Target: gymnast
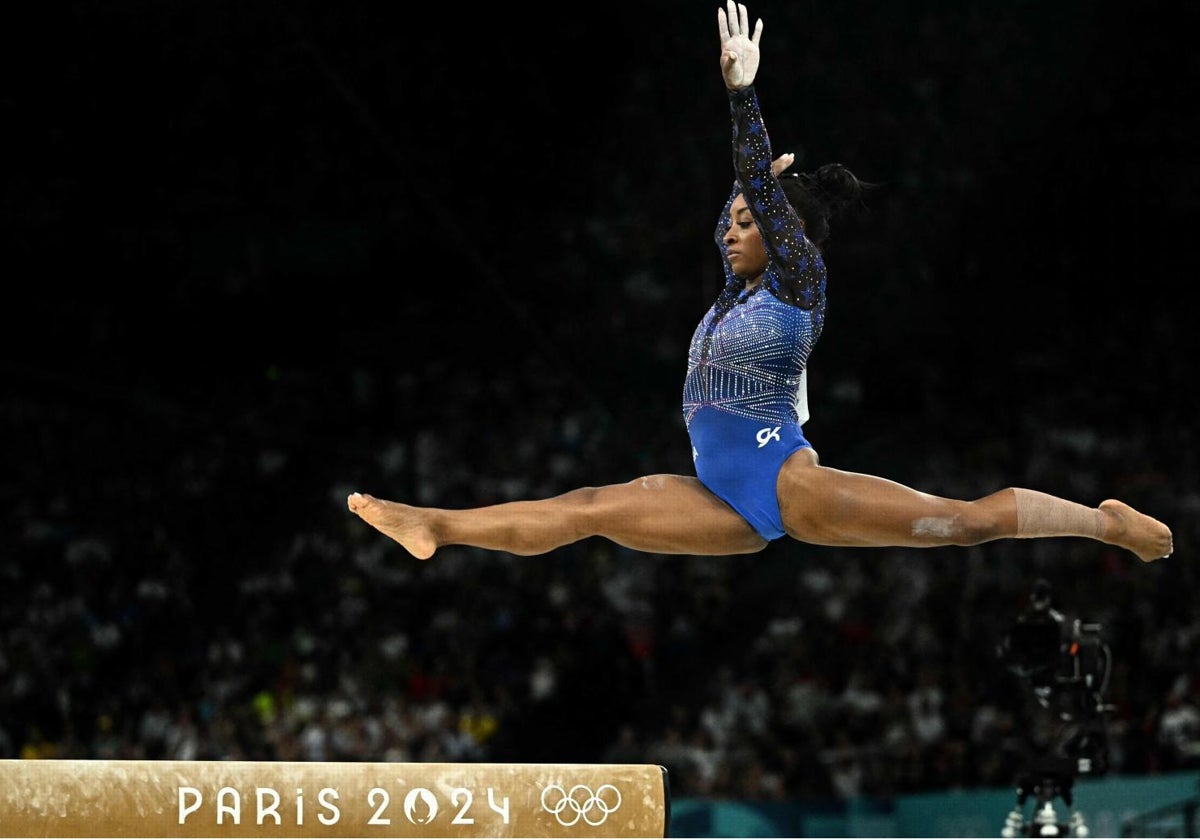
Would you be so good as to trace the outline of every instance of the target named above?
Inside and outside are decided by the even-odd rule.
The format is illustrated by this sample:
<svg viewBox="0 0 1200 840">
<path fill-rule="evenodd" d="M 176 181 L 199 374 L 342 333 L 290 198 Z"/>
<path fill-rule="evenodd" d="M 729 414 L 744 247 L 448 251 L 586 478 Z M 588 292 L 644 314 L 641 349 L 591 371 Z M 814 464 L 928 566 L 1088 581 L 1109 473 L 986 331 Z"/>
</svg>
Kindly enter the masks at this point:
<svg viewBox="0 0 1200 840">
<path fill-rule="evenodd" d="M 635 550 L 661 554 L 727 555 L 757 552 L 783 536 L 822 546 L 931 548 L 974 545 L 996 540 L 1077 537 L 1122 547 L 1147 563 L 1172 554 L 1173 536 L 1167 525 L 1114 498 L 1093 507 L 1028 488 L 1008 487 L 970 501 L 931 495 L 884 478 L 823 466 L 803 431 L 808 413 L 805 373 L 809 356 L 825 325 L 827 272 L 821 249 L 833 218 L 858 201 L 864 186 L 848 168 L 834 162 L 805 173 L 788 173 L 794 155 L 774 157 L 754 84 L 760 61 L 761 18 L 751 32 L 746 7 L 729 0 L 718 12 L 719 62 L 731 113 L 734 186 L 720 216 L 716 236 L 727 282 L 691 337 L 683 390 L 683 414 L 692 448 L 695 475 L 648 474 L 623 484 L 578 488 L 554 497 L 462 509 L 416 507 L 355 491 L 347 499 L 349 509 L 419 559 L 429 559 L 441 546 L 464 545 L 524 555 L 537 555 L 594 535 Z"/>
</svg>

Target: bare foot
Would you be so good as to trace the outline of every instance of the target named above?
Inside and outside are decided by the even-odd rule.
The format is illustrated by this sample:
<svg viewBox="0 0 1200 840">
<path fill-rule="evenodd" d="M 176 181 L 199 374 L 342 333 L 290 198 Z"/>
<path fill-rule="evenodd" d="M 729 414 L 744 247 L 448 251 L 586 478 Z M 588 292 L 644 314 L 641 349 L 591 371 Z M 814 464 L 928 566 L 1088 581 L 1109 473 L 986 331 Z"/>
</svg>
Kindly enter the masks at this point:
<svg viewBox="0 0 1200 840">
<path fill-rule="evenodd" d="M 1109 521 L 1109 529 L 1105 542 L 1133 551 L 1144 563 L 1170 556 L 1173 550 L 1173 537 L 1169 528 L 1159 521 L 1138 511 L 1126 504 L 1114 499 L 1108 499 L 1099 505 L 1100 509 L 1106 513 Z"/>
<path fill-rule="evenodd" d="M 399 543 L 414 556 L 422 560 L 430 558 L 438 546 L 431 529 L 424 520 L 419 508 L 380 499 L 361 493 L 353 493 L 348 496 L 348 508 L 377 530 Z"/>
</svg>

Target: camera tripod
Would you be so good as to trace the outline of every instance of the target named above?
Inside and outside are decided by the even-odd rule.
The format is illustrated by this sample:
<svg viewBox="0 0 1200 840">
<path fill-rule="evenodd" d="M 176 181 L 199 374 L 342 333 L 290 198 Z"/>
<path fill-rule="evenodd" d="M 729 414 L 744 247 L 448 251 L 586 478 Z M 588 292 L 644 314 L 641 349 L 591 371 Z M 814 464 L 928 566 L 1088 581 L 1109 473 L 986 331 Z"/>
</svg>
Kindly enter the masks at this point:
<svg viewBox="0 0 1200 840">
<path fill-rule="evenodd" d="M 1081 813 L 1073 808 L 1073 786 L 1075 778 L 1074 762 L 1068 759 L 1044 759 L 1019 776 L 1016 804 L 1006 819 L 1001 835 L 1006 838 L 1025 837 L 1088 837 L 1089 832 Z M 1068 822 L 1061 822 L 1053 801 L 1061 798 L 1069 812 Z M 1036 800 L 1031 820 L 1027 821 L 1024 814 L 1024 808 L 1031 796 Z"/>
</svg>

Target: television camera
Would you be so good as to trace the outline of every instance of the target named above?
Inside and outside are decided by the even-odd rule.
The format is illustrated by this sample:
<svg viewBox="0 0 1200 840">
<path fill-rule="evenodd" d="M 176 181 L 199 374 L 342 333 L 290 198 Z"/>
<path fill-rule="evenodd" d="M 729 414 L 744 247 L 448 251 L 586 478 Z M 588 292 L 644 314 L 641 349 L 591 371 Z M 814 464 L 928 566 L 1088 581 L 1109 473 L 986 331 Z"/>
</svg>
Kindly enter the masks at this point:
<svg viewBox="0 0 1200 840">
<path fill-rule="evenodd" d="M 1103 701 L 1110 677 L 1111 655 L 1100 625 L 1068 616 L 1055 608 L 1050 583 L 1041 578 L 1033 585 L 1027 606 L 1007 632 L 997 651 L 1002 662 L 1029 690 L 1045 729 L 1054 734 L 1032 737 L 1033 749 L 1017 780 L 1018 792 L 1016 805 L 1007 818 L 1003 836 L 1088 836 L 1082 815 L 1073 807 L 1073 785 L 1077 776 L 1101 776 L 1108 770 L 1108 747 L 1106 714 L 1113 709 Z M 1060 797 L 1071 812 L 1069 822 L 1060 823 L 1053 802 Z M 1032 823 L 1025 820 L 1023 809 L 1031 796 L 1036 802 Z"/>
</svg>

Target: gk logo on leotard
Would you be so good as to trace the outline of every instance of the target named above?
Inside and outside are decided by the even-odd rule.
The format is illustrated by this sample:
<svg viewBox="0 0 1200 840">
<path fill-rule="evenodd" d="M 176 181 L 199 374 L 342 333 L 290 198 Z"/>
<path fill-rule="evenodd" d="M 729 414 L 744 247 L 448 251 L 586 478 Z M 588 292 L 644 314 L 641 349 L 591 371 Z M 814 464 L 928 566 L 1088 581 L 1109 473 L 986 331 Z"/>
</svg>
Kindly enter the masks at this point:
<svg viewBox="0 0 1200 840">
<path fill-rule="evenodd" d="M 768 444 L 771 440 L 780 441 L 780 437 L 779 432 L 781 427 L 777 426 L 773 429 L 769 428 L 764 428 L 755 434 L 759 445 L 758 448 L 762 448 Z"/>
</svg>

